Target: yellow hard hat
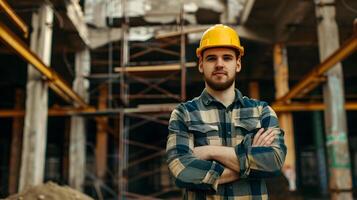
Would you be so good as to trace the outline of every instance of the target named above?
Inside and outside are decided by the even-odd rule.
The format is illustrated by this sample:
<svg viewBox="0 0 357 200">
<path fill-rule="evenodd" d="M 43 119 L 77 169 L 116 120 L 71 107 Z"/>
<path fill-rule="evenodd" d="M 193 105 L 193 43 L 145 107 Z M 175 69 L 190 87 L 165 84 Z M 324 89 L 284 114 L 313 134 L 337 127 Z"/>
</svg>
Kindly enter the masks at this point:
<svg viewBox="0 0 357 200">
<path fill-rule="evenodd" d="M 215 47 L 230 47 L 239 50 L 241 56 L 242 55 L 244 54 L 244 48 L 241 46 L 239 38 L 237 33 L 235 30 L 228 26 L 220 24 L 218 24 L 211 27 L 204 32 L 200 42 L 200 45 L 198 49 L 197 47 L 196 53 L 197 57 L 201 57 L 201 52 L 205 49 Z"/>
</svg>

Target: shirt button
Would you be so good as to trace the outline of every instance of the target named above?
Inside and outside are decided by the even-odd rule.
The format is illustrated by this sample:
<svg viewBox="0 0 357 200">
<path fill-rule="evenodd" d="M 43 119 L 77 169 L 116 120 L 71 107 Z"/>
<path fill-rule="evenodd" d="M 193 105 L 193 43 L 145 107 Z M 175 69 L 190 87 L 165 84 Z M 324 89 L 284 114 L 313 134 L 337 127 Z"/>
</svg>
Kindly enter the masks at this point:
<svg viewBox="0 0 357 200">
<path fill-rule="evenodd" d="M 229 130 L 228 132 L 229 136 L 231 133 Z"/>
</svg>

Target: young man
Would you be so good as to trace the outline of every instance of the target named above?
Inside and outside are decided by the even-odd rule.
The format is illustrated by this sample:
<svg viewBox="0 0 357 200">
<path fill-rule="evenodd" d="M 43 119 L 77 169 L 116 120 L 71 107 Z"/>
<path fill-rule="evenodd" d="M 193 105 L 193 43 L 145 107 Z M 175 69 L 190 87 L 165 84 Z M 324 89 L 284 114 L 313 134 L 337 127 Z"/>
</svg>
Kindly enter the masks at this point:
<svg viewBox="0 0 357 200">
<path fill-rule="evenodd" d="M 284 163 L 286 152 L 286 147 L 284 143 L 283 132 L 279 127 L 278 120 L 275 113 L 267 103 L 242 96 L 239 90 L 235 89 L 235 81 L 236 75 L 241 69 L 241 60 L 244 50 L 240 43 L 237 33 L 230 27 L 222 25 L 215 25 L 207 30 L 203 35 L 196 53 L 199 59 L 199 70 L 203 75 L 205 83 L 205 88 L 200 96 L 181 104 L 172 112 L 169 124 L 169 133 L 166 147 L 169 168 L 177 186 L 185 189 L 184 199 L 269 199 L 264 179 L 278 175 Z"/>
</svg>

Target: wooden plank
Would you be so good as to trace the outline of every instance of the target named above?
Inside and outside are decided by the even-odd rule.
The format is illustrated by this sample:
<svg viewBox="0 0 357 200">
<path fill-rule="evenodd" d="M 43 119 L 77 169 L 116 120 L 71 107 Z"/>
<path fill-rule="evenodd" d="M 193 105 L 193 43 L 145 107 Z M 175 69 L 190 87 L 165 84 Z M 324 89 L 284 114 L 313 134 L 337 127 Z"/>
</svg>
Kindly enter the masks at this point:
<svg viewBox="0 0 357 200">
<path fill-rule="evenodd" d="M 292 191 L 296 190 L 296 180 L 295 147 L 294 134 L 293 121 L 292 114 L 285 112 L 278 115 L 281 128 L 286 132 L 284 137 L 287 148 L 288 149 L 283 168 L 283 173 L 287 178 L 289 182 L 289 189 Z M 281 44 L 275 44 L 274 49 L 274 58 L 275 84 L 276 92 L 275 96 L 277 99 L 281 97 L 286 94 L 289 90 L 288 74 L 288 66 L 287 53 L 285 45 Z"/>
<path fill-rule="evenodd" d="M 327 107 L 324 113 L 325 115 L 325 127 L 329 174 L 329 187 L 332 200 L 352 200 L 352 182 L 351 165 L 348 144 L 346 117 L 345 111 L 343 107 L 344 103 L 343 73 L 341 63 L 338 63 L 326 73 L 327 77 L 327 81 L 323 88 L 324 101 Z M 335 17 L 336 10 L 334 0 L 320 0 L 315 2 L 315 13 L 318 20 L 317 28 L 319 45 L 320 60 L 324 60 L 335 51 L 339 48 L 339 36 L 338 29 Z"/>
<path fill-rule="evenodd" d="M 108 126 L 108 117 L 102 116 L 104 117 L 97 117 L 96 119 L 97 125 L 96 146 L 96 175 L 102 180 L 105 176 L 107 168 L 107 140 L 108 140 L 106 127 Z M 98 109 L 105 109 L 107 108 L 108 96 L 108 87 L 104 84 L 100 89 L 99 93 L 100 93 L 98 100 Z"/>
<path fill-rule="evenodd" d="M 31 66 L 28 66 L 27 92 L 25 121 L 24 130 L 22 156 L 19 187 L 19 192 L 31 186 L 39 184 L 43 182 L 44 174 L 45 160 L 47 119 L 48 95 L 48 85 L 44 82 L 42 80 L 40 73 Z M 31 34 L 31 39 L 30 43 L 31 48 L 43 61 L 48 67 L 51 59 L 52 29 L 53 25 L 53 9 L 48 5 L 42 4 L 38 11 L 32 14 L 32 24 L 33 30 Z"/>
<path fill-rule="evenodd" d="M 255 99 L 259 100 L 260 98 L 259 82 L 257 81 L 253 81 L 249 83 L 249 97 Z"/>
<path fill-rule="evenodd" d="M 12 136 L 11 143 L 11 153 L 9 167 L 9 194 L 13 194 L 17 192 L 18 186 L 18 180 L 20 167 L 21 155 L 22 137 L 24 121 L 23 116 L 19 117 L 17 117 L 13 118 Z M 15 108 L 16 110 L 23 109 L 24 107 L 24 99 L 25 95 L 23 90 L 21 89 L 16 89 L 15 94 Z"/>
</svg>

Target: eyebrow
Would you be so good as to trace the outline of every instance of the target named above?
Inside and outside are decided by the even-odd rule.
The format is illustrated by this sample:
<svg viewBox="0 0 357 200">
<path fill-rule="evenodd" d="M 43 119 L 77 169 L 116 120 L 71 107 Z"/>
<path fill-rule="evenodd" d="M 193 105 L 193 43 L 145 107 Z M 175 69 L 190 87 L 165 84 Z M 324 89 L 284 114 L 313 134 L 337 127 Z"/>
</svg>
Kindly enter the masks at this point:
<svg viewBox="0 0 357 200">
<path fill-rule="evenodd" d="M 206 56 L 206 58 L 217 57 L 217 55 L 211 54 L 210 54 Z M 221 56 L 226 57 L 228 56 L 229 57 L 234 57 L 234 55 L 230 54 L 225 54 Z"/>
</svg>

